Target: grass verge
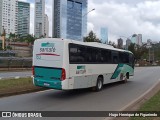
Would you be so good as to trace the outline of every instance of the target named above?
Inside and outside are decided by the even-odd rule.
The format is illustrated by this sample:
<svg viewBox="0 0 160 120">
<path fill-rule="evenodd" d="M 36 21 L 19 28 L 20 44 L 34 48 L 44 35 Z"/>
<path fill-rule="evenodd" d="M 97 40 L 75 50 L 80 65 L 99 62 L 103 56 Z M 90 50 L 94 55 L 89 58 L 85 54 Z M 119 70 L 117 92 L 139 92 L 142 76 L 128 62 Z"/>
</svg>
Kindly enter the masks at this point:
<svg viewBox="0 0 160 120">
<path fill-rule="evenodd" d="M 46 90 L 44 88 L 36 87 L 33 85 L 32 78 L 21 78 L 19 79 L 12 79 L 4 80 L 0 80 L 0 97 L 2 97 L 14 95 L 25 93 L 38 91 L 42 90 Z"/>
<path fill-rule="evenodd" d="M 138 111 L 160 111 L 160 90 L 159 92 L 146 102 L 142 105 Z M 144 118 L 140 117 L 134 117 L 129 120 L 160 120 L 160 118 L 152 117 L 148 117 Z"/>
</svg>

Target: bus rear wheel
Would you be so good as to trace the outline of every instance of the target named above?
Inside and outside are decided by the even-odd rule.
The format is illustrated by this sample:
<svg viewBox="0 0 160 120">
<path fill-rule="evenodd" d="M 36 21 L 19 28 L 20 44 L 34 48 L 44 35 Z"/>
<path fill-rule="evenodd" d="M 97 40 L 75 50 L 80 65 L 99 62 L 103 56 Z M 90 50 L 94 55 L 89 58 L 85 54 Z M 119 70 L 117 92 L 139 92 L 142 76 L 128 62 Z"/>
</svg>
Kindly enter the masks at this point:
<svg viewBox="0 0 160 120">
<path fill-rule="evenodd" d="M 103 78 L 102 77 L 98 77 L 96 86 L 95 86 L 94 90 L 97 92 L 101 91 L 103 87 Z"/>
<path fill-rule="evenodd" d="M 123 81 L 123 83 L 127 83 L 129 78 L 129 73 L 126 73 L 126 75 Z"/>
</svg>

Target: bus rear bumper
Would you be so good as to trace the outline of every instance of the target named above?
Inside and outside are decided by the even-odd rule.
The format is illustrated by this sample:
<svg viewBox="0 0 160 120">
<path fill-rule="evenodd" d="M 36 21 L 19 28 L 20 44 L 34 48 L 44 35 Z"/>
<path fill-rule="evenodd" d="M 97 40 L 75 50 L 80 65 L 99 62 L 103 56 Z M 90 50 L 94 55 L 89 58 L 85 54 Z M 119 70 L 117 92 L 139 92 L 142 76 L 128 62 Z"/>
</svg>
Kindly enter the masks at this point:
<svg viewBox="0 0 160 120">
<path fill-rule="evenodd" d="M 42 80 L 34 78 L 33 81 L 34 85 L 40 87 L 44 87 L 53 89 L 62 90 L 62 82 L 60 80 L 56 80 L 50 81 Z"/>
</svg>

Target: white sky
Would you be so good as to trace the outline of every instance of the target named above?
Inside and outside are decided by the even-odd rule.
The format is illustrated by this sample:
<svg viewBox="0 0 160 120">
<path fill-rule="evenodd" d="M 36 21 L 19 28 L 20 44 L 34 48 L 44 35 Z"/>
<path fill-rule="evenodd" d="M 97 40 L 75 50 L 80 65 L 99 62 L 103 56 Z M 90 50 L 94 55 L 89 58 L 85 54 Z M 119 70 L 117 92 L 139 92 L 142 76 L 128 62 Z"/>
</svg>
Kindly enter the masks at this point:
<svg viewBox="0 0 160 120">
<path fill-rule="evenodd" d="M 147 39 L 150 39 L 154 41 L 160 41 L 160 0 L 88 0 L 88 11 L 94 8 L 96 10 L 88 14 L 88 31 L 93 30 L 99 37 L 100 28 L 103 27 L 107 27 L 109 31 L 109 40 L 111 41 L 115 41 L 115 43 L 120 36 L 124 36 L 128 37 L 135 33 L 136 34 L 141 34 L 143 35 L 143 39 L 144 43 Z M 49 17 L 50 31 L 50 37 L 52 34 L 52 0 L 46 0 L 46 12 Z M 20 0 L 23 1 L 27 1 L 31 3 L 31 22 L 30 33 L 34 33 L 34 0 Z"/>
</svg>

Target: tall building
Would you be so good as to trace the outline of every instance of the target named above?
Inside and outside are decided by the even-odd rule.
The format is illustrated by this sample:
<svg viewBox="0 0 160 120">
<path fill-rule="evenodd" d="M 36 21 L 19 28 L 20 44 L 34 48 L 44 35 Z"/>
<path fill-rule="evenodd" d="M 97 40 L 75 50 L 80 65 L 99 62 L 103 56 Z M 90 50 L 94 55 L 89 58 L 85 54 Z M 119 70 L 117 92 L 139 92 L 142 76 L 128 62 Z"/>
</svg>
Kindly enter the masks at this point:
<svg viewBox="0 0 160 120">
<path fill-rule="evenodd" d="M 0 34 L 2 34 L 3 29 L 2 25 L 3 26 L 2 22 L 2 18 L 3 12 L 2 14 L 3 5 L 2 7 L 3 3 L 3 2 L 4 1 L 0 0 Z"/>
<path fill-rule="evenodd" d="M 38 37 L 44 36 L 44 22 L 45 24 L 44 20 L 45 16 L 44 18 L 45 14 L 45 0 L 35 0 L 35 16 L 34 21 L 35 19 L 34 24 L 35 22 L 34 27 L 34 31 L 35 37 L 40 38 Z"/>
<path fill-rule="evenodd" d="M 123 48 L 123 40 L 124 39 L 120 38 L 116 41 L 118 41 L 118 46 L 117 47 L 121 49 Z"/>
<path fill-rule="evenodd" d="M 140 46 L 142 46 L 142 34 L 138 34 L 137 39 L 137 44 Z"/>
<path fill-rule="evenodd" d="M 26 2 L 18 1 L 18 27 L 17 31 L 18 29 L 18 34 L 22 37 L 27 36 L 29 34 L 30 26 L 30 4 Z"/>
<path fill-rule="evenodd" d="M 47 37 L 48 39 L 49 35 L 49 22 L 47 14 L 45 14 L 44 23 L 44 33 L 45 37 Z"/>
<path fill-rule="evenodd" d="M 132 40 L 128 39 L 126 41 L 126 48 L 128 51 L 128 48 L 132 42 L 130 41 Z"/>
<path fill-rule="evenodd" d="M 83 37 L 87 34 L 87 16 L 88 0 L 54 0 L 53 3 L 53 31 L 52 36 L 56 38 L 72 39 L 74 40 L 83 41 Z"/>
<path fill-rule="evenodd" d="M 17 21 L 18 5 L 18 0 L 0 0 L 0 32 L 1 34 L 4 26 L 4 28 L 7 34 L 12 33 L 17 33 Z"/>
<path fill-rule="evenodd" d="M 101 28 L 101 31 L 100 35 L 101 33 L 101 38 L 102 42 L 108 44 L 108 29 L 106 28 Z"/>
<path fill-rule="evenodd" d="M 142 34 L 138 34 L 137 36 L 137 34 L 133 34 L 132 39 L 131 37 L 132 42 L 140 46 L 142 46 Z"/>
<path fill-rule="evenodd" d="M 132 43 L 138 44 L 137 43 L 137 35 L 135 34 L 133 34 L 131 39 Z"/>
</svg>

